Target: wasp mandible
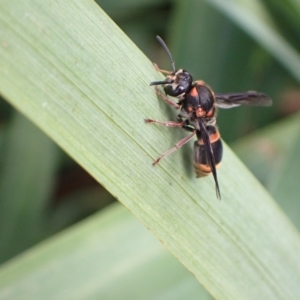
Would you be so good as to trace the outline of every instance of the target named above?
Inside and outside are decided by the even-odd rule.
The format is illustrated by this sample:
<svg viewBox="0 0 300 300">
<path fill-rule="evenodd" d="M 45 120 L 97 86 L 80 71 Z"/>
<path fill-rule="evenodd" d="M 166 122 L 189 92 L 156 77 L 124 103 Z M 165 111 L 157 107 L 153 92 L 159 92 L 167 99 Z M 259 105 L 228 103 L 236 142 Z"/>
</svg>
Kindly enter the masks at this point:
<svg viewBox="0 0 300 300">
<path fill-rule="evenodd" d="M 175 146 L 158 157 L 153 163 L 154 166 L 164 157 L 180 148 L 192 139 L 196 135 L 197 139 L 194 144 L 193 159 L 196 177 L 201 177 L 206 176 L 212 173 L 215 183 L 217 199 L 221 199 L 221 195 L 216 172 L 221 163 L 223 151 L 222 141 L 216 123 L 217 107 L 224 108 L 230 108 L 242 105 L 271 106 L 272 101 L 266 94 L 254 91 L 250 91 L 238 93 L 230 93 L 222 94 L 214 93 L 212 89 L 202 80 L 193 81 L 191 74 L 183 69 L 176 70 L 173 58 L 168 48 L 163 40 L 157 35 L 157 39 L 166 52 L 171 62 L 172 71 L 161 70 L 155 63 L 154 65 L 157 71 L 166 75 L 165 80 L 151 82 L 149 86 L 155 86 L 156 94 L 168 104 L 177 109 L 181 109 L 176 121 L 171 121 L 163 122 L 151 119 L 145 119 L 145 123 L 154 123 L 170 127 L 180 127 L 192 133 L 178 142 Z M 178 98 L 177 103 L 168 98 L 167 95 Z M 158 88 L 159 85 L 163 86 L 165 96 Z"/>
</svg>

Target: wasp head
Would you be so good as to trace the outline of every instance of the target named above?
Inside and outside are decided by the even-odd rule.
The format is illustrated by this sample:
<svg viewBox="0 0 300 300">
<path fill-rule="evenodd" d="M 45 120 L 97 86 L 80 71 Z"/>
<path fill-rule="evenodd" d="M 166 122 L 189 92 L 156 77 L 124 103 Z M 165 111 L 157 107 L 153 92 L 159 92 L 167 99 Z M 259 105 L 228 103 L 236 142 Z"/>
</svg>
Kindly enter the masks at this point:
<svg viewBox="0 0 300 300">
<path fill-rule="evenodd" d="M 174 96 L 174 97 L 179 96 L 182 94 L 187 93 L 191 90 L 193 80 L 191 74 L 186 71 L 182 69 L 180 69 L 173 75 L 168 76 L 167 79 L 171 82 L 164 86 L 164 89 L 167 95 Z"/>
<path fill-rule="evenodd" d="M 170 75 L 168 75 L 164 81 L 161 81 L 153 82 L 149 85 L 163 85 L 166 94 L 175 97 L 188 93 L 191 89 L 193 80 L 191 74 L 186 71 L 182 69 L 180 69 Z"/>
</svg>

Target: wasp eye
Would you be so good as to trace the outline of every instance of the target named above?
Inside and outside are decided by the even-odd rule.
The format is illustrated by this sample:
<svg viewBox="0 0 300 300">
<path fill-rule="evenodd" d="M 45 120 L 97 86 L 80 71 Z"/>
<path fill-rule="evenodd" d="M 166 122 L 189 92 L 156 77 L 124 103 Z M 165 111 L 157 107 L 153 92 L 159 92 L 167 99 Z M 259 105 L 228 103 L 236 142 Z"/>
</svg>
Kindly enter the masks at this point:
<svg viewBox="0 0 300 300">
<path fill-rule="evenodd" d="M 176 94 L 178 94 L 178 95 L 184 92 L 185 92 L 185 88 L 183 86 L 179 85 L 180 86 L 177 86 L 176 90 Z"/>
</svg>

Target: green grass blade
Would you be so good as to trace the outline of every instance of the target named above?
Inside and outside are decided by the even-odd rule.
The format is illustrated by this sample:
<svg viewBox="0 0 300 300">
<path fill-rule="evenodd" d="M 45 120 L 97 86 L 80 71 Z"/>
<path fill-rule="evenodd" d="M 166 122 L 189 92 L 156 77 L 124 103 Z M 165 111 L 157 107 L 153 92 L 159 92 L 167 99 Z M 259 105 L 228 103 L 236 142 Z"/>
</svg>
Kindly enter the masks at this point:
<svg viewBox="0 0 300 300">
<path fill-rule="evenodd" d="M 0 270 L 0 299 L 9 299 L 121 299 L 127 298 L 134 299 L 182 299 L 187 297 L 191 299 L 211 299 L 193 276 L 171 255 L 163 247 L 122 205 L 112 205 L 111 207 L 79 224 L 46 241 L 3 266 Z"/>
<path fill-rule="evenodd" d="M 42 225 L 45 218 L 45 208 L 47 207 L 53 185 L 54 176 L 58 158 L 58 153 L 56 145 L 25 117 L 18 113 L 16 113 L 6 133 L 5 141 L 2 158 L 0 185 L 0 239 L 1 243 L 0 252 L 0 262 L 4 261 L 36 243 L 40 240 L 43 230 Z"/>
<path fill-rule="evenodd" d="M 150 229 L 200 281 L 214 297 L 222 299 L 295 299 L 300 297 L 300 263 L 298 257 L 300 249 L 300 241 L 298 233 L 266 192 L 226 146 L 223 166 L 218 174 L 222 193 L 222 202 L 216 200 L 213 181 L 211 177 L 198 180 L 194 178 L 191 162 L 191 145 L 167 158 L 153 169 L 151 163 L 159 154 L 177 142 L 181 132 L 143 124 L 143 118 L 149 117 L 163 120 L 167 118 L 167 107 L 157 99 L 153 90 L 149 86 L 150 81 L 160 78 L 149 61 L 94 3 L 89 1 L 76 2 L 70 1 L 23 1 L 9 0 L 0 2 L 0 91 L 12 104 L 42 129 L 114 195 Z"/>
<path fill-rule="evenodd" d="M 256 176 L 267 186 L 274 198 L 283 209 L 299 230 L 300 228 L 299 212 L 300 208 L 299 196 L 300 192 L 299 180 L 300 176 L 300 171 L 298 166 L 300 143 L 299 133 L 300 129 L 299 114 L 284 120 L 257 132 L 239 141 L 232 146 L 234 150 Z"/>
<path fill-rule="evenodd" d="M 278 32 L 268 13 L 264 8 L 260 1 L 231 0 L 227 1 L 217 0 L 205 0 L 209 3 L 213 5 L 225 14 L 242 28 L 250 35 L 270 53 L 273 54 L 276 59 L 281 62 L 298 81 L 300 81 L 300 57 L 298 53 Z"/>
</svg>

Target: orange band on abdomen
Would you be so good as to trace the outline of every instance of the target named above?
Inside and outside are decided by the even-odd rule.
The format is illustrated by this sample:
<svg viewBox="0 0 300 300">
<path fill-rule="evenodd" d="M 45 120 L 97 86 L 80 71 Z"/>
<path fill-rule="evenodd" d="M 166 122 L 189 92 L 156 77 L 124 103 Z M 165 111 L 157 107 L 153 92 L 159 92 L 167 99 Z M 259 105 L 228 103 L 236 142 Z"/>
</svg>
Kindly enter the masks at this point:
<svg viewBox="0 0 300 300">
<path fill-rule="evenodd" d="M 197 178 L 207 176 L 211 173 L 211 169 L 209 165 L 204 164 L 194 163 L 194 167 L 196 175 Z M 220 167 L 221 163 L 217 164 L 216 163 L 215 168 L 218 169 Z"/>
</svg>

